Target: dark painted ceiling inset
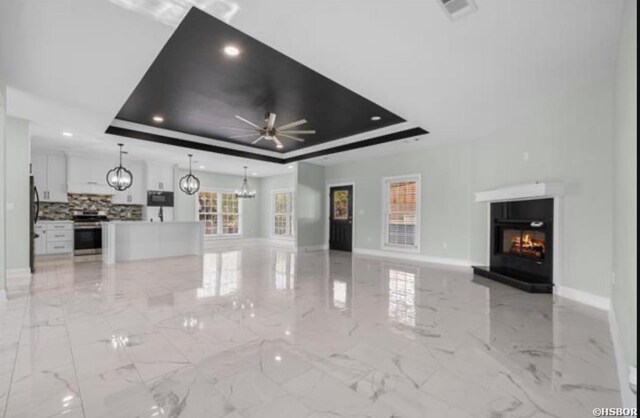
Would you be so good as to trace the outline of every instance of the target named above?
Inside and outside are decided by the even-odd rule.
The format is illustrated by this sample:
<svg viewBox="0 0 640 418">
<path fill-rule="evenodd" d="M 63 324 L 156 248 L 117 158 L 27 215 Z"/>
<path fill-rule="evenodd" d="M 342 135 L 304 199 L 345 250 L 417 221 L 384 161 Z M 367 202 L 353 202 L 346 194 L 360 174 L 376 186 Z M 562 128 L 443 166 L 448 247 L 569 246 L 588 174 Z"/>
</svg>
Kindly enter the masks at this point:
<svg viewBox="0 0 640 418">
<path fill-rule="evenodd" d="M 287 152 L 401 123 L 404 119 L 370 101 L 219 20 L 193 7 L 160 53 L 115 118 L 122 120 L 273 151 Z M 251 127 L 237 119 L 236 114 L 262 126 L 266 113 L 275 113 L 277 117 L 276 127 L 305 118 L 309 121 L 294 130 L 317 130 L 316 135 L 298 135 L 306 139 L 304 143 L 281 137 L 285 148 L 278 150 L 272 141 L 261 141 L 255 145 L 250 144 L 259 136 L 233 139 L 244 132 L 227 128 L 247 129 Z M 231 57 L 222 52 L 227 45 L 236 46 L 242 52 L 236 57 Z M 164 117 L 164 123 L 156 124 L 152 119 L 155 114 Z M 371 121 L 372 116 L 382 117 L 379 121 Z M 364 78 L 367 68 L 362 68 Z"/>
</svg>

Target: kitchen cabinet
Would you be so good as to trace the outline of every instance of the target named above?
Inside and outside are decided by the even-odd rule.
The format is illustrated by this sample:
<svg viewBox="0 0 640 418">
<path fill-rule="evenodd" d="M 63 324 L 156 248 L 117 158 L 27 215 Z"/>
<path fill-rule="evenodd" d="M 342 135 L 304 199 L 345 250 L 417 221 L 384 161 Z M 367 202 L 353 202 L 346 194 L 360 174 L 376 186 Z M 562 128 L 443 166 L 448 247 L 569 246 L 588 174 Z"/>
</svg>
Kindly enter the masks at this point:
<svg viewBox="0 0 640 418">
<path fill-rule="evenodd" d="M 74 237 L 73 222 L 69 221 L 42 221 L 35 224 L 34 231 L 37 236 L 34 241 L 34 251 L 36 255 L 65 254 L 69 254 L 73 252 L 74 246 Z"/>
<path fill-rule="evenodd" d="M 146 190 L 145 171 L 142 163 L 130 162 L 124 166 L 129 170 L 130 170 L 133 177 L 133 184 L 126 191 L 117 191 L 113 190 L 113 196 L 112 203 L 117 204 L 142 205 L 146 204 Z"/>
<path fill-rule="evenodd" d="M 67 202 L 67 163 L 65 155 L 59 154 L 33 153 L 31 157 L 31 164 L 35 185 L 38 190 L 40 200 L 44 202 Z"/>
<path fill-rule="evenodd" d="M 116 163 L 106 160 L 81 156 L 69 156 L 68 165 L 68 189 L 69 193 L 105 194 L 114 195 L 114 190 L 106 183 L 106 175 L 108 171 L 116 166 Z"/>
<path fill-rule="evenodd" d="M 158 191 L 174 191 L 173 182 L 173 167 L 169 165 L 151 164 L 147 164 L 146 167 L 147 170 L 146 183 L 147 190 Z"/>
</svg>

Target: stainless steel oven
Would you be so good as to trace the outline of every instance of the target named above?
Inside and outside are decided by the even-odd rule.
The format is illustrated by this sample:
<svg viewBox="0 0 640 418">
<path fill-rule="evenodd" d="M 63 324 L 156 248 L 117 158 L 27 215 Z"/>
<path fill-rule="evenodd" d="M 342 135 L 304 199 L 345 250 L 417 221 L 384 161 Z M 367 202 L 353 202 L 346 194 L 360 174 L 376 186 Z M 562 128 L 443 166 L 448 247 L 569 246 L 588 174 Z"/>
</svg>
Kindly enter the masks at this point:
<svg viewBox="0 0 640 418">
<path fill-rule="evenodd" d="M 107 217 L 104 213 L 90 211 L 92 212 L 74 212 L 74 255 L 81 255 L 102 254 L 102 226 L 101 222 L 107 221 Z"/>
</svg>

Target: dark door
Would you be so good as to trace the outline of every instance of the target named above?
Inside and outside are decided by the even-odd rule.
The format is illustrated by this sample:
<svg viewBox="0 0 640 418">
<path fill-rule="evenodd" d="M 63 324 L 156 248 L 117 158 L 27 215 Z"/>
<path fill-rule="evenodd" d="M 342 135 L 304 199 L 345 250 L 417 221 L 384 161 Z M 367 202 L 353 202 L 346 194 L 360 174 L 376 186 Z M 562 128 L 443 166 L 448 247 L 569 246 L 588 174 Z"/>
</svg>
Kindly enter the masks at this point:
<svg viewBox="0 0 640 418">
<path fill-rule="evenodd" d="M 353 193 L 353 186 L 339 186 L 330 188 L 330 223 L 329 246 L 331 250 L 352 251 L 352 247 Z"/>
</svg>

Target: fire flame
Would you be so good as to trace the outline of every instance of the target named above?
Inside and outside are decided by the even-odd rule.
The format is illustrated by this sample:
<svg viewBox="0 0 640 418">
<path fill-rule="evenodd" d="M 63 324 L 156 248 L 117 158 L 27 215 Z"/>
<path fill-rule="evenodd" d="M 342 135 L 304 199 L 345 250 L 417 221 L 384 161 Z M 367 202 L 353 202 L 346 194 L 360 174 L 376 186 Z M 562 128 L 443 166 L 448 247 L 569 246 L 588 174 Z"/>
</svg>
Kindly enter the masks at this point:
<svg viewBox="0 0 640 418">
<path fill-rule="evenodd" d="M 543 257 L 546 251 L 545 240 L 536 239 L 532 234 L 528 233 L 523 233 L 522 238 L 518 236 L 513 238 L 513 244 L 512 251 L 519 253 L 523 255 L 529 255 L 541 258 Z"/>
</svg>

